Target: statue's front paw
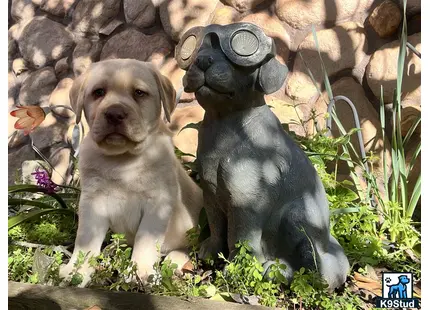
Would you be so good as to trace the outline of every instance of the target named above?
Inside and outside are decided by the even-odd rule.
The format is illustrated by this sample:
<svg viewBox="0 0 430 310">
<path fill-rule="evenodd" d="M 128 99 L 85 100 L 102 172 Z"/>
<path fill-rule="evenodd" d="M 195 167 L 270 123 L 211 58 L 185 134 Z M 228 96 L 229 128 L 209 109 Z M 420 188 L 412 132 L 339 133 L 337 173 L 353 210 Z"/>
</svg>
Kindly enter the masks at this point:
<svg viewBox="0 0 430 310">
<path fill-rule="evenodd" d="M 210 237 L 209 237 L 201 243 L 200 249 L 198 254 L 199 258 L 204 260 L 206 259 L 213 258 L 213 259 L 217 257 L 218 253 L 223 252 L 224 248 L 223 242 L 221 240 Z"/>
</svg>

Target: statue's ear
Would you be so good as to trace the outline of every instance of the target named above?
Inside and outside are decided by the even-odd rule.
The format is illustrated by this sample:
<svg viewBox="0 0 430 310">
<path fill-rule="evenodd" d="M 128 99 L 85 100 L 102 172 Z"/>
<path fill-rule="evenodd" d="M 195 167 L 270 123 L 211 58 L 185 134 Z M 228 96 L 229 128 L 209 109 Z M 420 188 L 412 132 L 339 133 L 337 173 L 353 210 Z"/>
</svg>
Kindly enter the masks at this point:
<svg viewBox="0 0 430 310">
<path fill-rule="evenodd" d="M 288 72 L 288 68 L 284 65 L 279 62 L 276 58 L 273 58 L 261 66 L 259 70 L 257 84 L 260 88 L 261 91 L 265 94 L 270 94 L 279 90 L 282 86 L 287 76 Z"/>
</svg>

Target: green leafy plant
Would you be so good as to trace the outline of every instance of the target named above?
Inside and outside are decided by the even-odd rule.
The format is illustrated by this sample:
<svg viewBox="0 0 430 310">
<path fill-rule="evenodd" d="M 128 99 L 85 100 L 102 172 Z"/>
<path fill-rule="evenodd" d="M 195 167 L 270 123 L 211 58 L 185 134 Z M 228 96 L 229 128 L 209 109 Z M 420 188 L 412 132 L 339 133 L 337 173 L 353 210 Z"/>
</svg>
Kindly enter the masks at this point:
<svg viewBox="0 0 430 310">
<path fill-rule="evenodd" d="M 412 224 L 411 218 L 421 194 L 420 188 L 421 184 L 421 176 L 419 176 L 412 193 L 409 199 L 407 191 L 408 178 L 421 149 L 421 144 L 419 143 L 412 157 L 412 159 L 408 168 L 405 155 L 405 148 L 421 119 L 419 117 L 408 132 L 404 139 L 401 134 L 402 130 L 400 121 L 401 117 L 401 90 L 406 52 L 406 40 L 407 36 L 406 25 L 406 4 L 404 4 L 404 16 L 401 33 L 400 42 L 400 50 L 398 60 L 397 86 L 394 98 L 393 111 L 393 123 L 392 146 L 391 154 L 392 158 L 392 167 L 393 173 L 390 181 L 386 169 L 384 174 L 385 178 L 386 191 L 389 195 L 389 201 L 384 201 L 380 194 L 375 177 L 368 168 L 366 159 L 371 162 L 372 153 L 369 157 L 362 160 L 357 160 L 359 157 L 356 151 L 350 142 L 342 146 L 343 152 L 339 158 L 346 161 L 350 167 L 350 172 L 355 184 L 355 189 L 360 196 L 361 202 L 370 202 L 370 207 L 372 207 L 372 194 L 378 198 L 379 208 L 373 212 L 379 216 L 379 223 L 382 212 L 382 227 L 379 227 L 380 233 L 388 231 L 391 242 L 400 241 L 399 247 L 405 244 L 408 248 L 412 249 L 419 244 L 420 236 L 419 232 Z M 321 67 L 324 77 L 324 85 L 330 101 L 334 100 L 329 80 L 319 49 L 317 36 L 314 27 L 313 32 L 314 39 L 321 61 Z M 368 184 L 367 188 L 363 188 L 354 171 L 357 165 L 365 172 L 364 175 Z M 385 113 L 381 87 L 381 107 L 380 111 L 382 128 L 384 143 L 385 144 Z M 340 130 L 344 137 L 348 137 L 341 123 L 334 113 L 333 117 Z M 386 168 L 386 160 L 385 145 L 384 146 L 384 168 Z M 315 82 L 315 86 L 319 89 Z"/>
<path fill-rule="evenodd" d="M 24 184 L 22 185 L 17 185 L 9 186 L 8 191 L 8 198 L 9 212 L 14 215 L 10 216 L 8 220 L 8 229 L 11 229 L 16 226 L 27 221 L 37 219 L 44 215 L 52 213 L 74 215 L 76 214 L 75 207 L 77 203 L 80 192 L 79 189 L 71 187 L 62 187 L 66 190 L 60 193 L 57 193 L 45 188 L 35 185 Z M 39 193 L 43 195 L 39 197 L 30 194 Z M 26 194 L 31 197 L 27 198 L 22 197 Z M 66 203 L 67 200 L 69 204 Z"/>
<path fill-rule="evenodd" d="M 47 247 L 42 250 L 40 247 L 35 250 L 31 247 L 13 246 L 9 246 L 8 267 L 8 279 L 13 281 L 26 282 L 34 284 L 41 283 L 48 283 L 52 285 L 57 285 L 61 282 L 58 276 L 58 271 L 63 259 L 63 253 L 51 247 Z"/>
<path fill-rule="evenodd" d="M 216 270 L 215 286 L 230 293 L 237 293 L 248 297 L 253 295 L 258 296 L 259 302 L 263 305 L 274 307 L 277 303 L 278 299 L 282 292 L 281 284 L 286 284 L 286 280 L 281 271 L 287 267 L 279 263 L 271 266 L 270 273 L 274 280 L 268 280 L 263 277 L 263 267 L 256 257 L 251 255 L 251 248 L 246 241 L 236 244 L 237 255 L 230 261 L 225 258 L 221 252 L 218 256 L 226 263 L 225 272 Z"/>
<path fill-rule="evenodd" d="M 347 310 L 364 309 L 364 304 L 357 295 L 354 295 L 347 287 L 342 293 L 332 292 L 330 293 L 327 289 L 327 285 L 320 275 L 312 271 L 307 270 L 304 268 L 299 269 L 301 270 L 296 271 L 289 290 L 291 297 L 290 302 L 294 305 L 299 305 L 300 308 L 305 307 L 305 309 Z"/>
<path fill-rule="evenodd" d="M 23 249 L 21 248 L 15 248 L 10 252 L 8 259 L 8 276 L 9 280 L 21 282 L 37 283 L 38 282 L 37 278 L 37 274 L 33 274 L 31 270 L 33 262 L 33 257 L 34 253 L 32 248 Z"/>
<path fill-rule="evenodd" d="M 112 234 L 110 241 L 112 242 L 105 247 L 101 254 L 95 257 L 90 257 L 89 260 L 90 266 L 95 267 L 95 272 L 92 277 L 91 281 L 94 286 L 101 286 L 113 290 L 137 291 L 141 285 L 137 276 L 137 265 L 131 261 L 132 248 L 127 245 L 123 234 Z"/>
<path fill-rule="evenodd" d="M 403 78 L 406 55 L 407 44 L 406 15 L 406 1 L 404 1 L 404 12 L 403 21 L 401 29 L 400 44 L 397 71 L 397 83 L 393 100 L 393 108 L 392 117 L 393 127 L 391 140 L 392 174 L 391 181 L 384 170 L 384 180 L 387 192 L 389 196 L 389 201 L 380 200 L 386 221 L 382 228 L 389 230 L 391 243 L 399 240 L 412 248 L 419 243 L 420 235 L 418 231 L 414 229 L 411 231 L 412 216 L 414 212 L 421 195 L 421 173 L 419 173 L 416 183 L 410 196 L 408 192 L 408 184 L 410 181 L 410 175 L 416 161 L 421 152 L 421 142 L 416 146 L 409 164 L 406 160 L 405 150 L 421 121 L 421 117 L 418 117 L 408 131 L 405 137 L 402 137 L 401 116 L 402 111 L 401 100 L 401 90 Z M 385 127 L 385 114 L 383 94 L 383 88 L 381 85 L 380 112 L 381 124 Z M 384 162 L 386 162 L 386 155 L 384 152 Z"/>
</svg>

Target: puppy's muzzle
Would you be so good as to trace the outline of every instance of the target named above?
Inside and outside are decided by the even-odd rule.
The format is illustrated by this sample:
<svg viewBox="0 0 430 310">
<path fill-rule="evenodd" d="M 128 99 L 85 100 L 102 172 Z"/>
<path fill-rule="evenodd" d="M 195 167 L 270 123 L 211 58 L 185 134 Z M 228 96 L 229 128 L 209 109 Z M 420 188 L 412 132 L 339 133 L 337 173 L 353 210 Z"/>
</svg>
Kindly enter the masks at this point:
<svg viewBox="0 0 430 310">
<path fill-rule="evenodd" d="M 120 125 L 127 119 L 128 114 L 123 108 L 123 107 L 117 105 L 109 108 L 104 112 L 104 116 L 108 124 L 115 126 Z"/>
</svg>

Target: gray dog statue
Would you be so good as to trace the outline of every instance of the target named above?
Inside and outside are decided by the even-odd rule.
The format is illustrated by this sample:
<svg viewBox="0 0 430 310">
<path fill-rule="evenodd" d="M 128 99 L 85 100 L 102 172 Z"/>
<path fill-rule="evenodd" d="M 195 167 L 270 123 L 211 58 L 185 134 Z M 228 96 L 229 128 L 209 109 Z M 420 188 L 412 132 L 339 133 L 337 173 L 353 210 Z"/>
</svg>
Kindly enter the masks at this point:
<svg viewBox="0 0 430 310">
<path fill-rule="evenodd" d="M 277 258 L 287 266 L 285 276 L 290 282 L 294 272 L 303 267 L 318 271 L 328 283 L 330 290 L 344 284 L 349 268 L 349 263 L 340 244 L 330 233 L 328 201 L 321 181 L 310 161 L 302 150 L 284 130 L 279 120 L 265 103 L 264 94 L 270 94 L 281 88 L 289 70 L 275 59 L 275 43 L 257 26 L 250 23 L 237 23 L 228 25 L 211 25 L 204 27 L 194 27 L 186 32 L 176 47 L 175 56 L 180 67 L 186 71 L 183 81 L 185 92 L 194 92 L 197 100 L 205 111 L 198 138 L 197 163 L 205 200 L 205 205 L 211 236 L 202 243 L 199 256 L 204 257 L 228 250 L 230 259 L 235 256 L 235 244 L 240 241 L 247 241 L 257 259 L 264 265 L 266 276 L 268 268 Z"/>
</svg>

